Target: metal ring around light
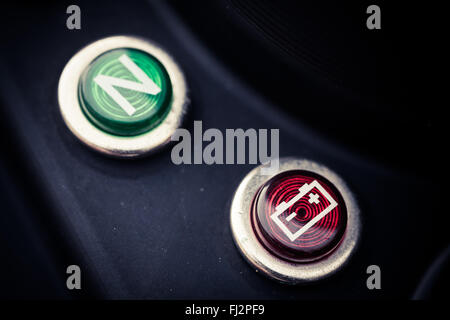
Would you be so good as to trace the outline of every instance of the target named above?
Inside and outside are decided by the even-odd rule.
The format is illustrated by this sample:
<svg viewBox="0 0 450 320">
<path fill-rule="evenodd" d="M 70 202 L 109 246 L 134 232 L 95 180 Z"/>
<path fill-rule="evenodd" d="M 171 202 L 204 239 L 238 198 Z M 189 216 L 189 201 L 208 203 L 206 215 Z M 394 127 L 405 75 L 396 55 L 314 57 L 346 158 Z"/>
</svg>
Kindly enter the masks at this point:
<svg viewBox="0 0 450 320">
<path fill-rule="evenodd" d="M 111 156 L 124 158 L 137 157 L 145 155 L 162 147 L 168 143 L 175 130 L 180 127 L 189 104 L 188 89 L 184 75 L 174 60 L 161 48 L 155 44 L 142 38 L 127 36 L 114 36 L 99 40 L 83 48 L 72 57 L 65 67 L 59 79 L 58 92 L 58 100 L 61 113 L 66 124 L 73 134 L 85 144 L 97 151 Z M 153 56 L 163 64 L 171 80 L 173 95 L 171 105 L 171 109 L 165 119 L 156 127 L 148 132 L 135 136 L 128 137 L 112 135 L 103 131 L 90 122 L 83 113 L 79 103 L 78 94 L 79 79 L 84 71 L 93 60 L 105 52 L 119 48 L 128 48 L 141 50 Z"/>
<path fill-rule="evenodd" d="M 278 172 L 271 175 L 262 175 L 260 166 L 250 171 L 242 181 L 234 195 L 230 211 L 230 220 L 233 239 L 240 252 L 250 264 L 267 276 L 284 283 L 295 284 L 310 282 L 330 276 L 342 268 L 353 253 L 358 243 L 361 231 L 360 210 L 352 193 L 343 180 L 335 173 L 326 167 L 309 160 L 289 158 L 280 159 Z M 291 170 L 304 170 L 316 173 L 324 177 L 334 184 L 341 194 L 347 207 L 347 227 L 340 245 L 325 257 L 320 260 L 307 263 L 294 263 L 278 258 L 268 251 L 259 241 L 253 229 L 251 221 L 251 209 L 253 200 L 258 191 L 266 182 L 279 173 Z"/>
</svg>

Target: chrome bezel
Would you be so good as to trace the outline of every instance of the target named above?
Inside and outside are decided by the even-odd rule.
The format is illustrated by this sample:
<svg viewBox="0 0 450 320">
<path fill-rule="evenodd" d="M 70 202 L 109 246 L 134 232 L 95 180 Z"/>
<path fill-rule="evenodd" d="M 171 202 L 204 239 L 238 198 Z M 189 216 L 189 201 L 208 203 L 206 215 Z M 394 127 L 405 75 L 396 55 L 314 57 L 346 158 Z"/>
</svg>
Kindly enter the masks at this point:
<svg viewBox="0 0 450 320">
<path fill-rule="evenodd" d="M 147 40 L 141 38 L 128 36 L 114 36 L 99 40 L 83 48 L 72 57 L 65 67 L 60 77 L 58 88 L 58 100 L 61 113 L 64 120 L 71 132 L 85 144 L 97 151 L 111 156 L 125 158 L 142 156 L 158 149 L 167 144 L 175 130 L 180 127 L 189 102 L 188 93 L 185 77 L 175 61 L 159 46 Z M 166 117 L 159 125 L 148 132 L 135 136 L 116 136 L 103 131 L 90 122 L 83 113 L 79 103 L 78 94 L 79 79 L 84 71 L 92 61 L 100 55 L 110 50 L 118 48 L 129 48 L 138 49 L 148 53 L 160 61 L 166 69 L 171 81 L 173 92 L 171 109 Z"/>
<path fill-rule="evenodd" d="M 269 175 L 261 174 L 262 165 L 250 171 L 240 184 L 233 198 L 230 213 L 230 219 L 233 238 L 238 248 L 247 261 L 258 270 L 269 277 L 288 284 L 295 284 L 315 281 L 329 276 L 341 269 L 353 253 L 359 240 L 361 231 L 360 211 L 354 196 L 343 180 L 335 173 L 328 168 L 309 160 L 289 158 L 280 159 L 279 168 L 276 173 Z M 259 189 L 270 179 L 281 172 L 298 169 L 316 173 L 328 179 L 339 191 L 344 199 L 348 215 L 346 231 L 339 246 L 326 256 L 319 260 L 308 263 L 294 263 L 279 258 L 268 251 L 260 242 L 254 232 L 250 217 L 252 202 Z"/>
</svg>

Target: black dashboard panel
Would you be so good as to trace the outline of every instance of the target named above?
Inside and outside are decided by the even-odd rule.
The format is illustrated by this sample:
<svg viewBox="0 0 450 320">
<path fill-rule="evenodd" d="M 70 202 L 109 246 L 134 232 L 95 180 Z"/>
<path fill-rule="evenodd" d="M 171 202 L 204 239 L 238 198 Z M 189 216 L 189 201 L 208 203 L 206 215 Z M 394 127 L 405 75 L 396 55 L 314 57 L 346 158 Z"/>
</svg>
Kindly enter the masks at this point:
<svg viewBox="0 0 450 320">
<path fill-rule="evenodd" d="M 26 288 L 26 297 L 86 297 L 144 299 L 406 299 L 414 297 L 441 297 L 434 285 L 448 280 L 448 268 L 441 267 L 422 292 L 415 292 L 430 266 L 448 247 L 448 237 L 443 219 L 442 200 L 445 196 L 440 153 L 444 139 L 436 125 L 442 116 L 440 106 L 430 103 L 424 116 L 420 91 L 417 98 L 408 96 L 417 84 L 407 87 L 390 76 L 391 67 L 400 61 L 399 68 L 407 69 L 409 58 L 393 48 L 394 61 L 386 58 L 392 35 L 388 35 L 391 18 L 388 12 L 382 35 L 372 37 L 367 30 L 353 32 L 359 12 L 364 27 L 364 5 L 330 5 L 326 10 L 319 6 L 248 1 L 168 2 L 167 1 L 80 1 L 83 29 L 75 31 L 65 28 L 67 3 L 36 3 L 10 8 L 6 13 L 0 65 L 0 93 L 2 141 L 2 188 L 15 194 L 14 198 L 3 192 L 2 229 L 14 228 L 26 245 L 15 245 L 15 238 L 6 234 L 1 241 L 8 244 L 4 259 L 11 259 L 19 250 L 42 271 L 25 281 L 10 279 L 7 287 L 16 288 L 16 280 Z M 254 165 L 174 165 L 171 160 L 171 145 L 142 159 L 113 159 L 92 151 L 77 140 L 67 128 L 59 111 L 57 96 L 58 80 L 65 65 L 76 52 L 91 42 L 112 35 L 134 35 L 155 41 L 172 55 L 184 72 L 189 88 L 191 102 L 183 127 L 192 132 L 194 120 L 202 120 L 204 128 L 280 128 L 280 156 L 311 159 L 330 167 L 344 179 L 353 191 L 361 209 L 362 229 L 360 245 L 348 264 L 338 273 L 327 279 L 301 286 L 283 285 L 264 277 L 247 264 L 234 245 L 230 229 L 230 205 L 236 188 Z M 78 264 L 86 276 L 83 281 L 86 290 L 79 293 L 65 291 L 65 265 Z M 366 286 L 366 267 L 375 264 L 381 267 L 382 273 L 382 290 L 368 290 Z M 38 277 L 45 277 L 50 285 L 42 291 L 33 288 Z M 349 14 L 342 27 L 333 28 L 341 21 L 332 12 Z M 341 32 L 349 32 L 348 44 L 341 48 Z M 427 93 L 429 83 L 418 75 L 413 80 L 423 82 L 423 94 Z M 20 289 L 1 292 L 6 296 L 21 296 Z M 22 220 L 8 219 L 17 212 L 29 225 L 25 228 Z M 291 30 L 279 42 L 280 28 Z M 277 81 L 270 91 L 266 75 Z M 299 12 L 298 19 L 289 16 L 289 12 Z M 395 105 L 404 97 L 409 98 L 401 105 Z M 425 148 L 416 155 L 413 148 Z M 4 269 L 14 275 L 13 266 Z M 277 24 L 284 14 L 290 17 Z M 25 271 L 27 262 L 18 263 Z"/>
</svg>

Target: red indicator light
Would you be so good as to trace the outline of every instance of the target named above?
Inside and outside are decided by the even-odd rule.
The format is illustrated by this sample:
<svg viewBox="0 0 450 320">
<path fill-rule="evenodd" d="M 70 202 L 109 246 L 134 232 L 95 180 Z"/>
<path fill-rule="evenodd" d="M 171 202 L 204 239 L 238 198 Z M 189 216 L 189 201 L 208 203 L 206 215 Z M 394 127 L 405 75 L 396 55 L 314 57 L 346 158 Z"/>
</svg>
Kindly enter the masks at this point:
<svg viewBox="0 0 450 320">
<path fill-rule="evenodd" d="M 344 200 L 335 186 L 322 176 L 308 171 L 300 170 L 293 170 L 280 173 L 265 183 L 259 190 L 253 201 L 252 210 L 252 225 L 259 240 L 270 252 L 283 259 L 299 263 L 311 262 L 322 258 L 334 250 L 340 243 L 345 233 L 347 224 L 347 210 Z"/>
</svg>

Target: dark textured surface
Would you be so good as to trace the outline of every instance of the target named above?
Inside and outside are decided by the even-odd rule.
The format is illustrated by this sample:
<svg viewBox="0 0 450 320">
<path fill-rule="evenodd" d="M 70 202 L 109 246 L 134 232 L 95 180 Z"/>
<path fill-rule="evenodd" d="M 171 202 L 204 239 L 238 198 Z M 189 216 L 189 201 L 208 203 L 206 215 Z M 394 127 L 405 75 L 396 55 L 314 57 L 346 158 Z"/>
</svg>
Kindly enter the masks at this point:
<svg viewBox="0 0 450 320">
<path fill-rule="evenodd" d="M 203 1 L 201 9 L 187 1 L 170 0 L 192 30 L 209 48 L 218 57 L 240 77 L 283 110 L 335 144 L 399 169 L 419 173 L 418 166 L 445 167 L 440 146 L 445 143 L 445 131 L 438 83 L 435 79 L 444 57 L 441 47 L 444 27 L 438 7 L 433 4 L 417 5 L 402 1 L 376 1 L 381 8 L 382 30 L 369 30 L 365 27 L 367 6 L 375 4 L 371 1 L 338 1 L 318 0 L 313 2 L 292 0 L 275 1 L 269 0 L 225 0 Z"/>
<path fill-rule="evenodd" d="M 5 41 L 7 50 L 2 52 L 1 102 L 9 123 L 14 129 L 13 140 L 22 147 L 19 160 L 28 166 L 39 183 L 39 193 L 50 209 L 48 213 L 74 260 L 90 275 L 91 286 L 97 288 L 101 297 L 128 298 L 242 298 L 265 299 L 364 298 L 409 298 L 429 264 L 447 243 L 444 227 L 439 224 L 439 202 L 430 200 L 430 191 L 436 200 L 441 198 L 442 188 L 435 180 L 396 172 L 352 155 L 333 146 L 298 121 L 285 116 L 277 105 L 271 105 L 242 83 L 213 59 L 205 48 L 199 45 L 182 24 L 160 5 L 151 6 L 145 2 L 128 1 L 127 6 L 107 1 L 93 5 L 87 1 L 80 4 L 84 11 L 83 30 L 73 33 L 65 29 L 65 4 L 12 13 L 22 17 Z M 193 120 L 202 120 L 204 128 L 280 128 L 280 144 L 281 156 L 305 157 L 327 165 L 343 177 L 355 193 L 362 209 L 363 227 L 361 246 L 346 268 L 328 280 L 306 286 L 290 287 L 280 285 L 257 274 L 242 258 L 234 246 L 229 229 L 229 207 L 235 189 L 252 166 L 222 166 L 173 165 L 170 159 L 170 147 L 148 158 L 130 161 L 109 159 L 93 152 L 78 142 L 65 126 L 59 113 L 56 97 L 58 78 L 65 64 L 76 51 L 91 42 L 104 37 L 118 34 L 130 34 L 149 38 L 159 43 L 173 55 L 185 73 L 190 87 L 192 103 L 185 127 L 192 129 Z M 365 287 L 366 267 L 372 264 L 380 265 L 382 273 L 382 291 L 370 291 Z M 33 29 L 20 23 L 24 18 L 35 19 Z"/>
</svg>

